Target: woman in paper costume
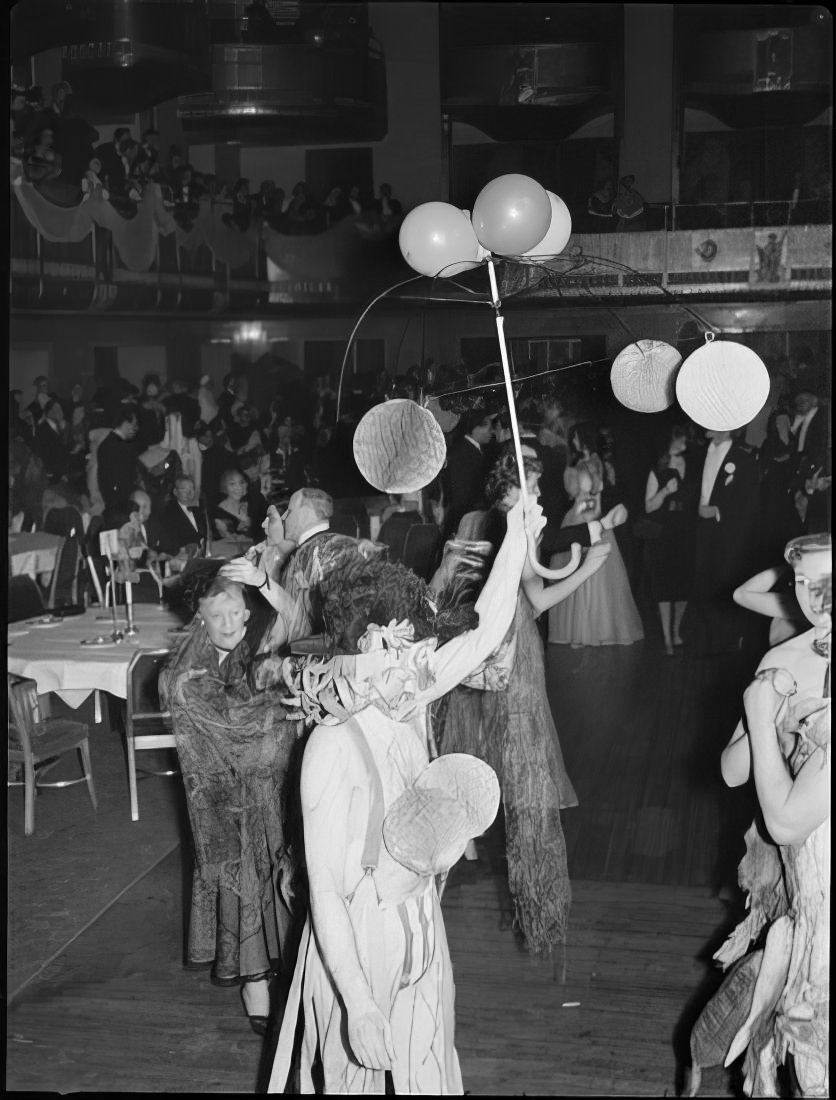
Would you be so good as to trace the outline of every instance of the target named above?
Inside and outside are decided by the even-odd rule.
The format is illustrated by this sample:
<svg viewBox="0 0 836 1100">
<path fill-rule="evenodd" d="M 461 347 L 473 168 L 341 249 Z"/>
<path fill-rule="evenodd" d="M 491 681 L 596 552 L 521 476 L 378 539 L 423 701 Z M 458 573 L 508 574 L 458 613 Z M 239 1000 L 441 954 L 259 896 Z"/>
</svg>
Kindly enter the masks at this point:
<svg viewBox="0 0 836 1100">
<path fill-rule="evenodd" d="M 740 722 L 722 756 L 722 775 L 729 786 L 738 786 L 753 776 L 768 837 L 764 839 L 755 822 L 746 833 L 746 854 L 739 867 L 739 884 L 748 893 L 749 913 L 714 957 L 730 972 L 697 1021 L 691 1036 L 692 1076 L 690 1095 L 697 1095 L 702 1068 L 722 1062 L 727 1066 L 744 1053 L 745 1093 L 756 1096 L 783 1096 L 778 1067 L 787 1066 L 793 1095 L 821 1097 L 829 1096 L 830 742 L 830 652 L 832 617 L 832 547 L 830 534 L 801 536 L 787 544 L 785 558 L 794 569 L 797 600 L 812 628 L 768 650 L 744 695 L 745 721 Z"/>
<path fill-rule="evenodd" d="M 476 606 L 479 624 L 446 640 L 458 628 L 446 629 L 425 585 L 403 568 L 376 561 L 358 562 L 349 574 L 322 583 L 326 624 L 345 655 L 317 665 L 306 660 L 301 676 L 287 675 L 300 703 L 323 717 L 310 736 L 302 764 L 301 796 L 311 908 L 282 1025 L 269 1091 L 283 1092 L 293 1060 L 293 1045 L 300 1009 L 303 1021 L 298 1085 L 301 1092 L 321 1090 L 329 1094 L 384 1094 L 388 1071 L 396 1094 L 462 1094 L 462 1082 L 454 1041 L 454 983 L 435 877 L 459 859 L 468 840 L 486 829 L 498 807 L 498 786 L 491 770 L 469 756 L 430 761 L 427 719 L 428 705 L 470 674 L 500 643 L 512 620 L 526 548 L 525 526 L 536 535 L 544 524 L 539 506 L 531 505 L 525 522 L 521 503 L 509 512 L 507 535 Z"/>
</svg>

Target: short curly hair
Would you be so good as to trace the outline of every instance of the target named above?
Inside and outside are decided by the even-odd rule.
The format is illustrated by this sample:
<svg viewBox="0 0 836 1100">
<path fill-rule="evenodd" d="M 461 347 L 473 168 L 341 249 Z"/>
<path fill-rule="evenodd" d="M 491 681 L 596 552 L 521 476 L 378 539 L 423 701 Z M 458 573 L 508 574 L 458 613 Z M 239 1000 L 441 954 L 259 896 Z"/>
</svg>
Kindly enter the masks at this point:
<svg viewBox="0 0 836 1100">
<path fill-rule="evenodd" d="M 493 506 L 500 505 L 511 489 L 521 487 L 515 453 L 511 451 L 501 455 L 494 464 L 488 475 L 485 486 L 485 497 L 489 504 Z M 542 462 L 537 458 L 523 454 L 523 464 L 527 479 L 533 474 L 541 475 L 543 471 Z"/>
</svg>

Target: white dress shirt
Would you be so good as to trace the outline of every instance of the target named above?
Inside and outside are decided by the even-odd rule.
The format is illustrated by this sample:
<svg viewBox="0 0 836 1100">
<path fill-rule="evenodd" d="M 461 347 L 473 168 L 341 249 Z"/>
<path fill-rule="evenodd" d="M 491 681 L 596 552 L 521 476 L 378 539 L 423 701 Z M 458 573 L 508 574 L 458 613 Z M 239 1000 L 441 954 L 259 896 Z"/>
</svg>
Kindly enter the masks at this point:
<svg viewBox="0 0 836 1100">
<path fill-rule="evenodd" d="M 194 514 L 191 510 L 190 506 L 187 506 L 178 501 L 178 505 L 184 512 L 194 529 L 199 533 L 199 528 Z"/>
<path fill-rule="evenodd" d="M 730 439 L 718 443 L 713 440 L 708 446 L 702 474 L 700 505 L 705 506 L 709 504 L 715 482 L 726 455 L 734 442 Z"/>
<path fill-rule="evenodd" d="M 796 417 L 791 429 L 797 440 L 797 450 L 799 453 L 803 451 L 806 440 L 807 432 L 811 421 L 818 411 L 818 406 L 815 406 L 803 416 Z"/>
</svg>

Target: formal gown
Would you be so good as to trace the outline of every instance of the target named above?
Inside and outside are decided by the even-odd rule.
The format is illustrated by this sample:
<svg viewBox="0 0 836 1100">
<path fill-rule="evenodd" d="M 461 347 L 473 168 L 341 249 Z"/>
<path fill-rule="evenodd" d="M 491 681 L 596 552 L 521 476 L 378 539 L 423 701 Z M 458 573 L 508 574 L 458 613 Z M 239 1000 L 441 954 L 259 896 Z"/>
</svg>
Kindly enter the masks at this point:
<svg viewBox="0 0 836 1100">
<path fill-rule="evenodd" d="M 626 569 L 613 531 L 605 531 L 602 538 L 611 545 L 610 554 L 602 566 L 573 593 L 549 611 L 549 626 L 548 639 L 550 643 L 593 646 L 602 645 L 630 645 L 644 638 L 642 622 L 631 589 Z M 564 480 L 567 492 L 574 504 L 562 521 L 562 528 L 599 518 L 601 513 L 600 498 L 603 487 L 603 465 L 596 454 L 566 469 Z M 569 556 L 563 552 L 552 556 L 552 568 L 565 564 Z"/>
</svg>

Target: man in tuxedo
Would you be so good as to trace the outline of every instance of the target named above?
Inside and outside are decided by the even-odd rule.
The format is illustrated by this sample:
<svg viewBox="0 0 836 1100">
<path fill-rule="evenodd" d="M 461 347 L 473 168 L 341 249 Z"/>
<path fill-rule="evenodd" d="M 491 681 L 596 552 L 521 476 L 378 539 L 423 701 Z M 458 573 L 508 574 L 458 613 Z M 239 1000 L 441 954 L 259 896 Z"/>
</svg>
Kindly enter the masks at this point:
<svg viewBox="0 0 836 1100">
<path fill-rule="evenodd" d="M 708 430 L 705 434 L 709 442 L 703 465 L 695 545 L 695 598 L 687 613 L 696 629 L 691 632 L 691 640 L 701 652 L 720 652 L 740 648 L 745 624 L 731 594 L 752 573 L 752 559 L 757 525 L 759 473 L 755 456 L 737 441 L 737 432 Z"/>
<path fill-rule="evenodd" d="M 795 393 L 793 402 L 796 415 L 791 429 L 798 457 L 798 486 L 796 494 L 796 503 L 808 532 L 815 533 L 830 530 L 831 461 L 827 413 L 821 407 L 812 383 L 802 383 Z"/>
<path fill-rule="evenodd" d="M 49 481 L 55 482 L 67 477 L 70 471 L 70 453 L 64 439 L 66 425 L 62 406 L 56 398 L 45 406 L 43 418 L 35 430 L 34 449 L 42 461 Z"/>
<path fill-rule="evenodd" d="M 466 513 L 485 506 L 483 495 L 484 484 L 491 458 L 488 448 L 495 436 L 495 415 L 476 410 L 462 417 L 464 434 L 449 450 L 445 471 L 445 493 L 447 508 L 445 527 L 445 538 L 454 536 L 462 518 Z"/>
<path fill-rule="evenodd" d="M 109 434 L 100 442 L 96 455 L 98 485 L 106 510 L 110 511 L 127 499 L 139 483 L 138 458 L 134 442 L 138 429 L 138 419 L 135 407 L 120 403 L 113 411 L 115 425 Z"/>
<path fill-rule="evenodd" d="M 207 536 L 206 516 L 203 510 L 198 508 L 194 482 L 191 477 L 183 475 L 176 479 L 173 490 L 173 499 L 167 502 L 160 513 L 159 524 L 159 548 L 165 553 L 175 556 L 188 545 L 204 543 Z"/>
<path fill-rule="evenodd" d="M 342 566 L 357 554 L 366 556 L 365 546 L 371 553 L 373 544 L 330 530 L 330 518 L 333 513 L 333 501 L 329 494 L 314 488 L 302 488 L 291 496 L 286 513 L 282 518 L 285 539 L 297 544 L 282 568 L 278 583 L 300 607 L 300 614 L 296 620 L 296 636 L 301 637 L 323 630 L 318 588 L 323 576 Z"/>
</svg>

